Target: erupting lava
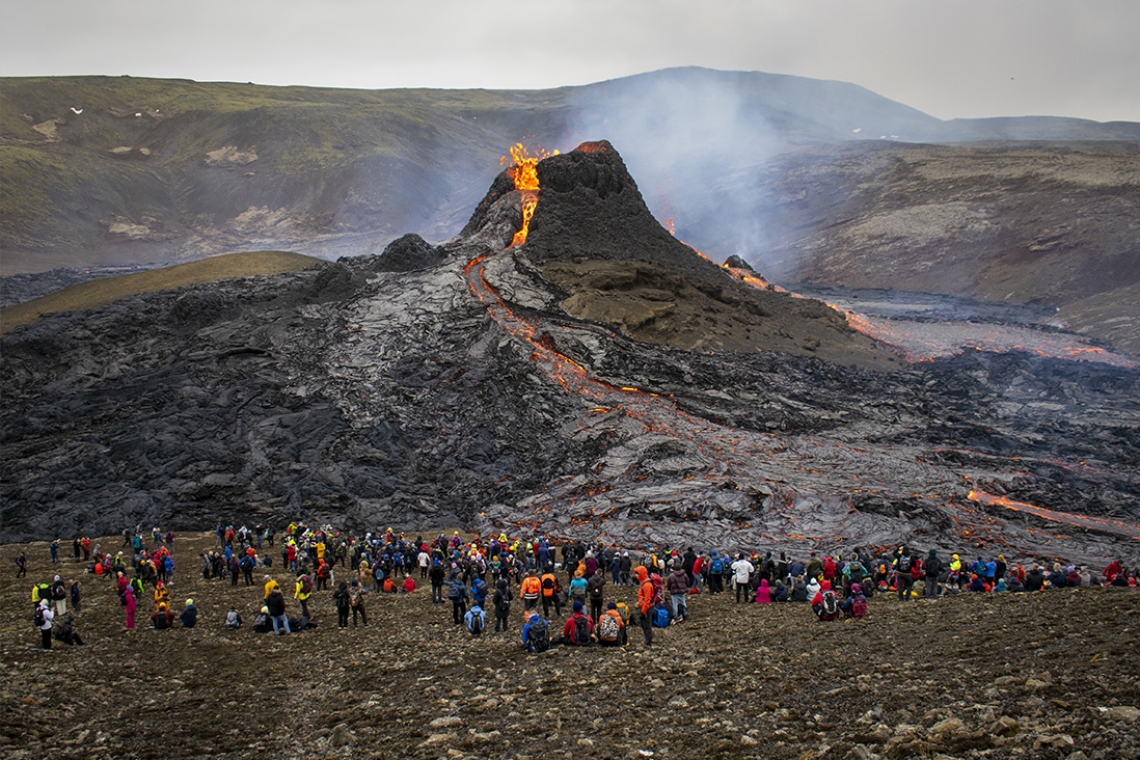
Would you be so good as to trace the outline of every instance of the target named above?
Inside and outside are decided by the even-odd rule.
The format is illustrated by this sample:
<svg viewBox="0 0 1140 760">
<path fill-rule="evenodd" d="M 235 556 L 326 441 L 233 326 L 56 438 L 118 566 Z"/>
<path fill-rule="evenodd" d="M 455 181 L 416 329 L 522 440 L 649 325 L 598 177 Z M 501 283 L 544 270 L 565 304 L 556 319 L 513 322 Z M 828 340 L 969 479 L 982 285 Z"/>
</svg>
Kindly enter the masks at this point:
<svg viewBox="0 0 1140 760">
<path fill-rule="evenodd" d="M 996 504 L 1012 510 L 1033 514 L 1044 519 L 1087 529 L 1123 535 L 1140 540 L 1140 525 L 1121 521 L 1070 513 L 1059 512 L 1027 503 L 1017 501 L 983 492 L 971 490 L 967 495 L 967 499 L 983 504 Z"/>
<path fill-rule="evenodd" d="M 538 199 L 539 184 L 537 172 L 537 163 L 544 158 L 554 155 L 558 155 L 558 151 L 549 152 L 539 147 L 535 149 L 534 155 L 521 143 L 517 143 L 509 148 L 509 156 L 503 156 L 500 160 L 500 165 L 510 164 L 507 170 L 515 185 L 515 189 L 522 193 L 522 225 L 511 242 L 510 247 L 521 245 L 526 241 L 530 221 L 533 216 Z"/>
</svg>

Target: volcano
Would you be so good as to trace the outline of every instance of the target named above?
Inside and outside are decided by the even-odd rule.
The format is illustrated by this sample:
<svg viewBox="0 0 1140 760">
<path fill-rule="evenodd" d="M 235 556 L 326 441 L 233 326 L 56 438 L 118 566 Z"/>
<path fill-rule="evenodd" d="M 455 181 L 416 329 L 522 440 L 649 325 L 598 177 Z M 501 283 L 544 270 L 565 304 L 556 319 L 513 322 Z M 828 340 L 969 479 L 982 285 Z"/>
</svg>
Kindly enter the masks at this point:
<svg viewBox="0 0 1140 760">
<path fill-rule="evenodd" d="M 97 310 L 57 314 L 3 337 L 2 504 L 5 540 L 111 533 L 141 521 L 188 530 L 217 522 L 302 519 L 360 529 L 386 524 L 412 530 L 462 523 L 473 529 L 606 540 L 625 545 L 721 545 L 832 551 L 910 542 L 956 550 L 964 546 L 1023 555 L 1092 559 L 1133 547 L 1140 536 L 1140 372 L 1130 364 L 1079 361 L 1020 350 L 968 350 L 911 361 L 858 329 L 843 311 L 763 285 L 761 277 L 715 263 L 675 238 L 654 219 L 616 149 L 602 140 L 533 162 L 535 184 L 520 182 L 517 162 L 499 174 L 460 235 L 437 245 L 406 235 L 377 256 L 348 258 L 296 272 L 131 296 Z"/>
</svg>

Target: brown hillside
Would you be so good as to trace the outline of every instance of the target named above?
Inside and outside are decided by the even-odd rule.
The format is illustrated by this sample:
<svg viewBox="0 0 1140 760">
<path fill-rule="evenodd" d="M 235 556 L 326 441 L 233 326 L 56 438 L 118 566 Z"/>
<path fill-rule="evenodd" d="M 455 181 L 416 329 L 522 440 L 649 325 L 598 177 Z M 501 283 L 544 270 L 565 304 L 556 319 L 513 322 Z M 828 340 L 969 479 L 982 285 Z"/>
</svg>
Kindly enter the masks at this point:
<svg viewBox="0 0 1140 760">
<path fill-rule="evenodd" d="M 0 334 L 4 334 L 17 326 L 34 322 L 43 314 L 96 308 L 127 296 L 173 289 L 194 284 L 300 270 L 321 262 L 320 259 L 295 253 L 275 251 L 259 251 L 224 255 L 160 269 L 75 284 L 37 299 L 0 310 Z"/>
</svg>

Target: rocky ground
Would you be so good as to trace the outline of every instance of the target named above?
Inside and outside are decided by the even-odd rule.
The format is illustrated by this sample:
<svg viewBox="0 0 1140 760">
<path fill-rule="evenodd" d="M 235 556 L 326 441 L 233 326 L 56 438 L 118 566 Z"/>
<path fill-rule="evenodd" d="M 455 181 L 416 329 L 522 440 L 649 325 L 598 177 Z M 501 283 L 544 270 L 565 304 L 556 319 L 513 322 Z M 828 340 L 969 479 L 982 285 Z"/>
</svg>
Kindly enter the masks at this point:
<svg viewBox="0 0 1140 760">
<path fill-rule="evenodd" d="M 286 637 L 223 630 L 225 610 L 234 605 L 250 623 L 262 588 L 203 581 L 195 571 L 197 554 L 215 543 L 212 534 L 182 535 L 175 544 L 177 608 L 191 595 L 201 609 L 198 628 L 125 633 L 121 608 L 108 582 L 81 575 L 86 603 L 76 622 L 88 645 L 37 653 L 38 637 L 30 625 L 29 585 L 53 573 L 45 544 L 0 546 L 0 566 L 9 568 L 21 548 L 32 558 L 29 579 L 0 583 L 0 642 L 6 677 L 0 692 L 0 744 L 8 758 L 307 757 L 524 758 L 871 758 L 875 757 L 1128 758 L 1140 757 L 1140 657 L 1134 644 L 1140 600 L 1135 590 L 1091 589 L 994 596 L 966 595 L 931 603 L 875 596 L 867 621 L 818 624 L 805 605 L 734 605 L 729 595 L 691 597 L 691 622 L 659 633 L 649 650 L 636 630 L 629 647 L 618 650 L 557 648 L 543 655 L 526 655 L 515 647 L 520 614 L 512 615 L 511 632 L 472 639 L 451 626 L 449 607 L 431 605 L 429 591 L 369 600 L 370 627 L 338 631 L 330 592 L 316 593 L 312 607 L 319 628 Z M 57 571 L 69 578 L 81 568 L 67 559 Z M 617 598 L 632 599 L 633 589 L 607 587 Z M 120 542 L 112 536 L 97 541 L 107 548 Z"/>
</svg>

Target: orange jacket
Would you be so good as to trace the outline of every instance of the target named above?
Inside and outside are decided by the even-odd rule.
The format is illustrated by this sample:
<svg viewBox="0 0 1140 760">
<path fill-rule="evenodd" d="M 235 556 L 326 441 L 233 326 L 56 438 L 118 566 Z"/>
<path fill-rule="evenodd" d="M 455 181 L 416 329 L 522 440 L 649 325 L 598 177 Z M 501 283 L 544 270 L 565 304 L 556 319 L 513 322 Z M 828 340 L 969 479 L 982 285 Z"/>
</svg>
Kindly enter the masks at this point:
<svg viewBox="0 0 1140 760">
<path fill-rule="evenodd" d="M 636 574 L 639 582 L 638 599 L 639 610 L 643 615 L 648 613 L 649 609 L 653 607 L 654 591 L 653 584 L 648 577 L 648 570 L 643 566 L 636 567 Z"/>
<path fill-rule="evenodd" d="M 548 598 L 553 597 L 556 588 L 558 584 L 557 577 L 551 573 L 547 573 L 542 576 L 540 581 L 542 588 L 542 592 L 543 596 Z M 550 588 L 546 588 L 545 582 L 549 578 L 551 582 Z"/>
<path fill-rule="evenodd" d="M 532 598 L 537 598 L 541 591 L 541 584 L 538 578 L 532 576 L 528 576 L 522 581 L 521 591 L 524 598 L 529 596 Z"/>
</svg>

